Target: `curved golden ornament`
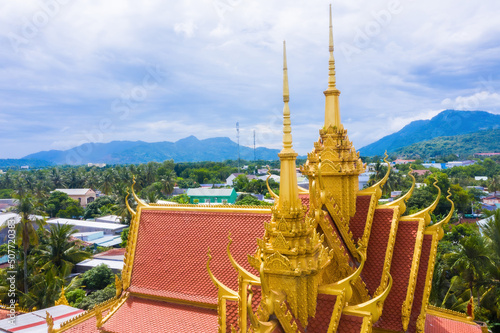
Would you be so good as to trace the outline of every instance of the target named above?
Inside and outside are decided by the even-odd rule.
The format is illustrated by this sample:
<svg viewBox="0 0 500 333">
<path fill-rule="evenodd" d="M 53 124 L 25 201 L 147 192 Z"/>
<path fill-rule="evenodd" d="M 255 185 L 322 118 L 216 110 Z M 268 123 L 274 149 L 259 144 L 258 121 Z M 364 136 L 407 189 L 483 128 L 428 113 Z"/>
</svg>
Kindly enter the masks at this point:
<svg viewBox="0 0 500 333">
<path fill-rule="evenodd" d="M 358 251 L 361 261 L 360 266 L 356 270 L 356 271 L 349 276 L 341 280 L 331 284 L 320 286 L 318 289 L 319 292 L 329 294 L 345 290 L 345 301 L 348 302 L 351 300 L 353 293 L 353 286 L 356 280 L 360 275 L 363 269 L 366 260 L 366 256 L 363 252 Z"/>
<path fill-rule="evenodd" d="M 416 181 L 416 180 L 412 173 L 413 170 L 410 166 L 410 171 L 408 174 L 412 179 L 412 183 L 411 187 L 406 194 L 392 202 L 387 203 L 381 206 L 386 207 L 394 207 L 398 206 L 399 210 L 400 216 L 406 211 L 406 206 L 405 202 L 407 202 L 413 193 L 415 187 Z"/>
<path fill-rule="evenodd" d="M 388 157 L 387 150 L 384 154 L 384 162 L 388 165 L 388 169 L 386 173 L 382 179 L 375 184 L 365 189 L 358 191 L 358 194 L 366 193 L 367 194 L 372 193 L 376 193 L 379 199 L 382 193 L 382 189 L 389 177 L 392 168 L 390 163 L 387 159 Z"/>
<path fill-rule="evenodd" d="M 348 314 L 360 316 L 358 315 L 364 315 L 371 314 L 372 316 L 373 322 L 375 322 L 379 319 L 382 314 L 383 304 L 389 293 L 392 287 L 392 277 L 389 273 L 389 281 L 388 285 L 384 291 L 379 295 L 366 302 L 356 305 L 350 306 L 346 306 L 343 312 Z"/>
<path fill-rule="evenodd" d="M 260 278 L 256 276 L 249 272 L 236 262 L 236 261 L 233 257 L 230 251 L 230 247 L 233 241 L 231 237 L 231 233 L 229 233 L 228 237 L 229 241 L 227 247 L 227 253 L 230 261 L 233 267 L 239 274 L 241 276 L 245 279 L 249 280 L 250 283 L 255 284 L 260 284 Z"/>
<path fill-rule="evenodd" d="M 219 298 L 223 296 L 229 297 L 237 301 L 238 299 L 238 295 L 236 291 L 234 291 L 226 286 L 222 283 L 215 277 L 211 271 L 210 267 L 210 263 L 212 258 L 210 251 L 210 249 L 208 249 L 208 258 L 206 266 L 208 273 L 212 281 L 219 291 Z"/>
<path fill-rule="evenodd" d="M 440 221 L 426 228 L 426 232 L 437 232 L 438 234 L 438 240 L 441 240 L 444 236 L 444 231 L 443 229 L 446 224 L 450 221 L 453 215 L 454 211 L 454 203 L 450 198 L 452 194 L 450 189 L 448 189 L 448 196 L 445 198 L 451 203 L 451 207 L 450 211 L 446 217 Z"/>
<path fill-rule="evenodd" d="M 440 200 L 441 194 L 441 190 L 439 186 L 437 186 L 438 180 L 436 176 L 433 185 L 436 189 L 437 187 L 438 193 L 436 197 L 436 198 L 432 204 L 426 208 L 416 213 L 409 215 L 408 216 L 408 217 L 413 218 L 423 218 L 425 222 L 426 227 L 427 226 L 431 223 L 431 218 L 430 214 L 434 211 L 438 204 Z"/>
<path fill-rule="evenodd" d="M 46 315 L 47 331 L 49 333 L 53 333 L 54 331 L 54 320 L 52 316 L 50 315 L 48 311 L 46 311 Z"/>
<path fill-rule="evenodd" d="M 134 174 L 133 178 L 133 182 L 131 188 L 132 194 L 137 203 L 139 207 L 142 207 L 149 206 L 137 196 L 134 190 L 134 186 L 136 183 L 135 178 L 136 178 Z"/>
<path fill-rule="evenodd" d="M 136 216 L 136 211 L 133 210 L 130 206 L 128 200 L 130 194 L 127 188 L 127 194 L 125 200 L 126 206 L 128 211 L 129 211 L 133 218 Z"/>
<path fill-rule="evenodd" d="M 272 197 L 276 200 L 280 199 L 279 198 L 272 190 L 270 186 L 269 185 L 269 178 L 273 175 L 270 173 L 270 169 L 268 165 L 268 177 L 266 179 L 266 184 L 268 191 Z"/>
</svg>

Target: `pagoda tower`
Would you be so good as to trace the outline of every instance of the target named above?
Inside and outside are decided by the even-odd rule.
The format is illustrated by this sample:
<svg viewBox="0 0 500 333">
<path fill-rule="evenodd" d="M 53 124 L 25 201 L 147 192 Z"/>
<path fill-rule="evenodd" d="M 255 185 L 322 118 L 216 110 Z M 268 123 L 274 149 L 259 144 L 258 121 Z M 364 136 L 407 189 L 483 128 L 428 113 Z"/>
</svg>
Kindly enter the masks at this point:
<svg viewBox="0 0 500 333">
<path fill-rule="evenodd" d="M 311 205 L 316 204 L 317 208 L 322 208 L 326 206 L 331 213 L 335 212 L 332 216 L 337 224 L 346 227 L 341 229 L 344 238 L 350 238 L 345 233 L 350 219 L 356 213 L 356 194 L 358 190 L 358 177 L 365 169 L 359 156 L 348 137 L 347 132 L 341 122 L 339 103 L 340 92 L 336 85 L 336 80 L 331 8 L 330 4 L 329 45 L 329 65 L 328 88 L 324 91 L 325 99 L 325 109 L 324 126 L 319 131 L 320 137 L 318 141 L 314 143 L 314 149 L 308 155 L 307 162 L 301 168 L 301 172 L 309 178 L 309 187 L 317 190 L 318 200 L 311 200 Z M 354 247 L 350 246 L 351 252 L 355 253 Z M 322 193 L 320 199 L 319 194 L 320 188 Z"/>
</svg>

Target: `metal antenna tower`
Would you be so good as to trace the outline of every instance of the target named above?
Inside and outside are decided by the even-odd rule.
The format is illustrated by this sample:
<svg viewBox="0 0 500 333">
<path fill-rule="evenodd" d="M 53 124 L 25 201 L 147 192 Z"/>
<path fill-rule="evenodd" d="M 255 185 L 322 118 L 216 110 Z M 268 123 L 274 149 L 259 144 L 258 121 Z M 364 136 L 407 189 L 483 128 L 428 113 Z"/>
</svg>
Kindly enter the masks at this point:
<svg viewBox="0 0 500 333">
<path fill-rule="evenodd" d="M 240 140 L 239 142 L 240 137 L 239 122 L 236 122 L 237 139 L 238 149 L 238 174 L 240 171 Z"/>
</svg>

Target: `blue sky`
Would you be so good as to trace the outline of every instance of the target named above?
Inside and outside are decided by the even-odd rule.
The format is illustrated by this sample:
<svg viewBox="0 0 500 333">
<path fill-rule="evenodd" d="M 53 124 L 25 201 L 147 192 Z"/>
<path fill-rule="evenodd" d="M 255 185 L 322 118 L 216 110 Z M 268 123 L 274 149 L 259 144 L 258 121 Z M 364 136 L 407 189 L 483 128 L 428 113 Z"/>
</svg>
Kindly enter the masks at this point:
<svg viewBox="0 0 500 333">
<path fill-rule="evenodd" d="M 202 138 L 226 136 L 236 140 L 235 123 L 240 122 L 241 144 L 252 145 L 254 129 L 258 146 L 279 148 L 281 140 L 282 85 L 282 40 L 286 39 L 290 88 L 290 102 L 294 147 L 300 155 L 310 151 L 321 127 L 324 113 L 324 91 L 327 85 L 328 39 L 328 2 L 221 0 L 175 1 L 124 1 L 27 0 L 0 2 L 0 158 L 18 158 L 40 150 L 67 149 L 86 142 L 107 142 L 115 140 L 174 141 L 192 135 Z M 446 108 L 500 112 L 500 24 L 498 20 L 500 1 L 492 0 L 459 2 L 450 0 L 337 1 L 333 1 L 335 53 L 342 119 L 352 141 L 359 148 L 399 129 L 411 121 L 430 118 Z"/>
</svg>

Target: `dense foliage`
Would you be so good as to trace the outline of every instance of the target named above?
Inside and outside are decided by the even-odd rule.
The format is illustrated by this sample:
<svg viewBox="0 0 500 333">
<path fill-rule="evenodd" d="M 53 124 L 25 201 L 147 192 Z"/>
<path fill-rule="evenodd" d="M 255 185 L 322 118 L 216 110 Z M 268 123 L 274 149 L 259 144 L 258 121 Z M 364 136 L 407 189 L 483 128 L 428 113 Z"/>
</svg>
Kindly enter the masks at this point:
<svg viewBox="0 0 500 333">
<path fill-rule="evenodd" d="M 500 152 L 500 129 L 481 131 L 475 133 L 438 137 L 430 140 L 422 141 L 399 149 L 393 152 L 399 156 L 404 156 L 410 158 L 441 158 L 453 154 L 458 155 L 462 158 L 472 158 L 474 153 L 493 152 Z"/>
</svg>

